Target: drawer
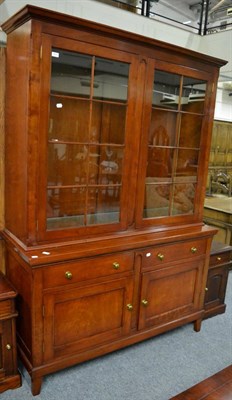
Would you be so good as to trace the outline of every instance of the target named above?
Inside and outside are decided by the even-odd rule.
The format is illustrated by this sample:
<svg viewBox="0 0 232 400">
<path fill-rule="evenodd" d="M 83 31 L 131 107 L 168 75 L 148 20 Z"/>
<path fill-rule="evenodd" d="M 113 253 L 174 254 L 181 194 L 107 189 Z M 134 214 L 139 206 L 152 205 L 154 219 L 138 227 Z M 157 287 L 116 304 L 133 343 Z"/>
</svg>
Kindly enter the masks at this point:
<svg viewBox="0 0 232 400">
<path fill-rule="evenodd" d="M 85 259 L 77 261 L 63 263 L 58 265 L 51 266 L 46 268 L 43 273 L 43 287 L 48 288 L 84 281 L 101 277 L 114 275 L 134 270 L 133 269 L 134 261 L 134 256 L 133 252 L 127 252 L 123 253 L 118 253 L 105 256 L 101 256 L 94 258 Z"/>
<path fill-rule="evenodd" d="M 227 251 L 229 252 L 225 252 L 211 255 L 210 258 L 210 267 L 214 267 L 218 265 L 224 264 L 228 264 L 231 260 L 230 261 L 231 255 L 231 251 Z"/>
<path fill-rule="evenodd" d="M 3 318 L 9 317 L 10 313 L 11 315 L 13 311 L 13 304 L 11 299 L 7 299 L 9 300 L 0 301 L 0 319 L 5 319 Z"/>
<path fill-rule="evenodd" d="M 193 259 L 197 257 L 205 254 L 207 241 L 205 239 L 201 240 L 196 239 L 192 241 L 178 242 L 174 244 L 157 246 L 155 247 L 146 249 L 143 253 L 143 259 L 142 264 L 143 268 L 153 267 L 156 266 L 160 266 L 164 264 L 174 262 L 183 259 L 189 258 Z"/>
</svg>

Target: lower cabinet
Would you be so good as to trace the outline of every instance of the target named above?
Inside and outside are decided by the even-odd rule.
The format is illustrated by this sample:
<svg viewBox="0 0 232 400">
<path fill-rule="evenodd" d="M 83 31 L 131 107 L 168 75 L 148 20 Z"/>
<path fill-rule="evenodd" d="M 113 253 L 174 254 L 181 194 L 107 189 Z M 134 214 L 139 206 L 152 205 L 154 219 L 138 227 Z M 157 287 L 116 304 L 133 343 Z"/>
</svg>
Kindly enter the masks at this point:
<svg viewBox="0 0 232 400">
<path fill-rule="evenodd" d="M 7 274 L 19 293 L 17 305 L 21 317 L 18 321 L 17 329 L 19 353 L 32 378 L 32 392 L 35 396 L 40 392 L 43 376 L 59 370 L 138 342 L 187 323 L 193 321 L 195 330 L 199 330 L 204 314 L 204 299 L 208 268 L 211 235 L 200 237 L 196 234 L 186 238 L 179 236 L 175 242 L 171 238 L 163 243 L 160 239 L 157 244 L 118 251 L 93 256 L 75 257 L 69 260 L 54 252 L 56 259 L 48 262 L 52 249 L 47 252 L 36 253 L 37 257 L 33 259 L 32 254 L 30 260 L 38 264 L 30 265 L 29 259 L 19 253 L 11 243 L 7 243 Z"/>
</svg>

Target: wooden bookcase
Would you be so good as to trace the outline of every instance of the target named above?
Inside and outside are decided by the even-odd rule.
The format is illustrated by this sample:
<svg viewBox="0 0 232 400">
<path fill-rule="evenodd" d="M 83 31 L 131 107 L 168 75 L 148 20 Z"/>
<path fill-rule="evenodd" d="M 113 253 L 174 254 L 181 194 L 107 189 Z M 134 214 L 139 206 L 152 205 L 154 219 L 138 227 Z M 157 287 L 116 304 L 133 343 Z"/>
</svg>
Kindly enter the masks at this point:
<svg viewBox="0 0 232 400">
<path fill-rule="evenodd" d="M 50 373 L 137 342 L 190 322 L 194 322 L 195 330 L 199 330 L 204 313 L 204 297 L 212 238 L 216 230 L 203 224 L 202 219 L 218 70 L 225 62 L 199 53 L 95 23 L 31 6 L 27 6 L 2 25 L 7 34 L 6 149 L 6 221 L 3 235 L 6 246 L 6 274 L 19 293 L 18 309 L 21 316 L 17 325 L 19 353 L 32 378 L 32 393 L 40 393 L 43 376 Z"/>
</svg>

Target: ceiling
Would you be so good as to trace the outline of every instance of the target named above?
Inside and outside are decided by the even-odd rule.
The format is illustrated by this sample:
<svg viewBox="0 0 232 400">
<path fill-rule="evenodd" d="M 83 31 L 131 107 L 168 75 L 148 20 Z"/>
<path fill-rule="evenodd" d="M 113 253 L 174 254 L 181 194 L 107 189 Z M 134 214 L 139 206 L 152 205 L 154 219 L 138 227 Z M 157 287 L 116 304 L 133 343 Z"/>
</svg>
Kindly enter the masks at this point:
<svg viewBox="0 0 232 400">
<path fill-rule="evenodd" d="M 150 12 L 162 15 L 164 16 L 189 25 L 192 26 L 198 27 L 200 18 L 202 4 L 202 0 L 151 0 L 151 7 Z M 223 22 L 227 21 L 232 18 L 232 14 L 228 15 L 228 9 L 232 8 L 232 0 L 210 0 L 209 5 L 208 24 L 214 26 L 219 25 Z"/>
</svg>

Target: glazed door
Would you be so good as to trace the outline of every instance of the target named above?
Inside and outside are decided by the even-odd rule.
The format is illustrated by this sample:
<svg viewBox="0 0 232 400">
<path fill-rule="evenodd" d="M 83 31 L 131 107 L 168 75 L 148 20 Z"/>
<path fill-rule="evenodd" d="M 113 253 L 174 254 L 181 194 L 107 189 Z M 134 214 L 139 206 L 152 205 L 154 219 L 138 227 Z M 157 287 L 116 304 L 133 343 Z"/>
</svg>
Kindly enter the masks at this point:
<svg viewBox="0 0 232 400">
<path fill-rule="evenodd" d="M 142 147 L 140 162 L 138 186 L 137 226 L 144 226 L 164 223 L 166 224 L 197 221 L 202 210 L 203 200 L 201 193 L 205 193 L 202 187 L 206 182 L 206 172 L 202 167 L 204 162 L 207 131 L 206 122 L 209 111 L 209 100 L 212 87 L 209 83 L 210 74 L 194 71 L 188 68 L 164 63 L 150 61 L 148 68 L 148 76 L 145 94 L 146 113 L 144 113 Z"/>
<path fill-rule="evenodd" d="M 45 360 L 47 361 L 57 357 L 64 357 L 74 353 L 78 353 L 110 341 L 115 340 L 130 332 L 131 320 L 131 307 L 133 288 L 133 277 L 127 277 L 118 280 L 82 287 L 80 287 L 54 293 L 44 295 L 45 356 Z"/>
<path fill-rule="evenodd" d="M 39 230 L 41 239 L 47 238 L 73 236 L 81 232 L 81 235 L 125 229 L 127 225 L 127 217 L 131 198 L 127 196 L 130 168 L 133 168 L 131 140 L 135 138 L 131 135 L 132 125 L 132 112 L 135 104 L 136 68 L 136 58 L 119 51 L 110 50 L 76 41 L 61 38 L 45 36 L 43 43 L 42 72 L 42 94 L 41 101 L 43 113 L 41 120 L 41 137 L 40 168 L 44 168 L 40 177 L 39 192 Z"/>
<path fill-rule="evenodd" d="M 140 303 L 139 329 L 143 329 L 163 325 L 181 318 L 197 311 L 200 310 L 199 299 L 202 288 L 202 274 L 204 266 L 204 261 L 199 260 L 194 262 L 189 260 L 172 266 L 143 273 Z"/>
</svg>

